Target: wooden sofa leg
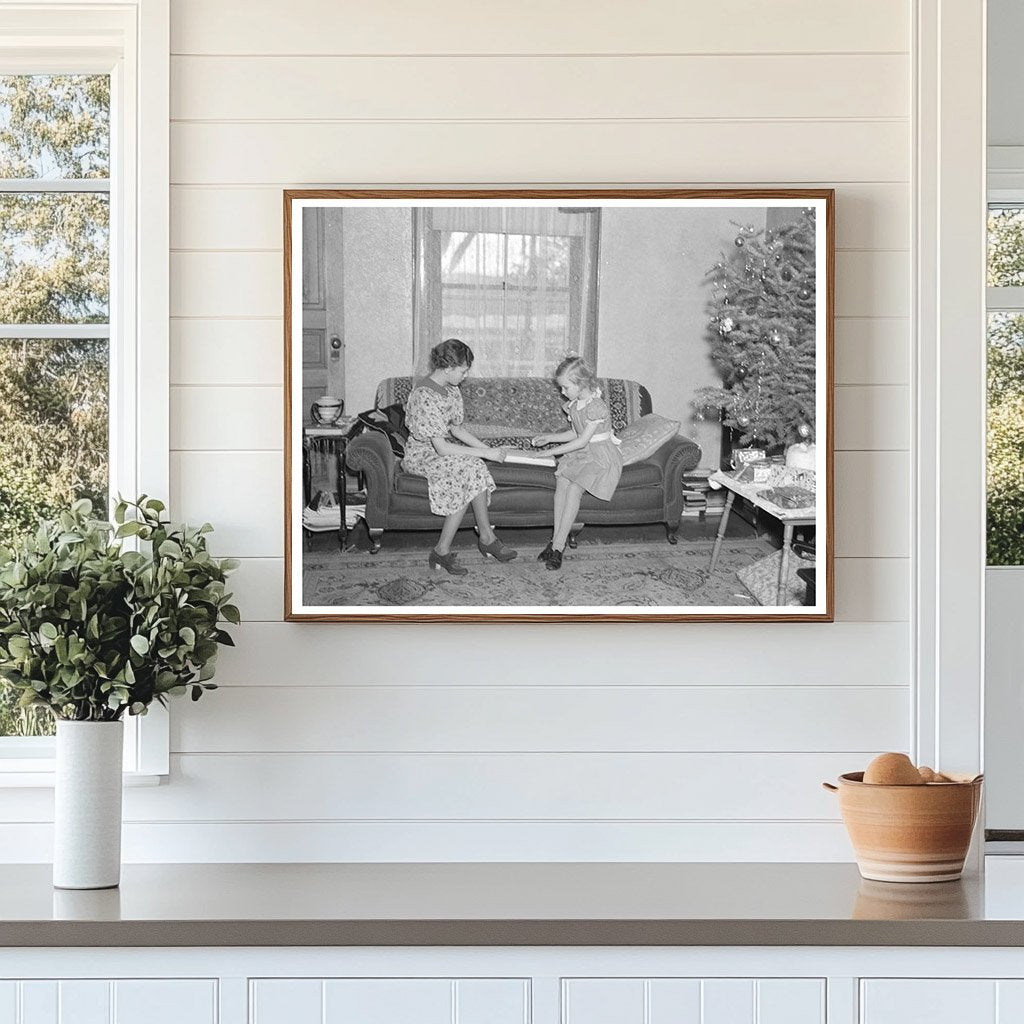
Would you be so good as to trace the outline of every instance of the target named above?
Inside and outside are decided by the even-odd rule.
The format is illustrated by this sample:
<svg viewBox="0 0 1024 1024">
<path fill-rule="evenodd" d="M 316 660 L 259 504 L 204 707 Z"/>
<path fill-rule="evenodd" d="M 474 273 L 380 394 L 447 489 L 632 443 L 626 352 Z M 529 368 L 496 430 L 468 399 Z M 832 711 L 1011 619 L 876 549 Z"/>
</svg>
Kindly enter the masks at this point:
<svg viewBox="0 0 1024 1024">
<path fill-rule="evenodd" d="M 381 528 L 369 528 L 368 530 L 370 541 L 370 553 L 375 554 L 379 552 L 381 548 L 381 542 L 384 530 Z"/>
<path fill-rule="evenodd" d="M 567 546 L 571 549 L 577 549 L 577 539 L 578 535 L 583 529 L 585 524 L 582 522 L 574 522 L 570 529 L 570 533 L 567 539 Z"/>
<path fill-rule="evenodd" d="M 677 521 L 675 524 L 666 523 L 666 531 L 668 543 L 675 546 L 678 542 L 677 532 L 680 526 L 680 522 Z"/>
</svg>

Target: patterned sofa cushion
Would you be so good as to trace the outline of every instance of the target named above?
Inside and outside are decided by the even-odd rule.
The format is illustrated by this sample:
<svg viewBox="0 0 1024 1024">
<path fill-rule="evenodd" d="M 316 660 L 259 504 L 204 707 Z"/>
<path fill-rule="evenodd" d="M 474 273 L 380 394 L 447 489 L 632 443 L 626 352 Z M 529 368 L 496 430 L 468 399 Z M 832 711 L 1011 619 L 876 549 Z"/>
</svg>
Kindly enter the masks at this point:
<svg viewBox="0 0 1024 1024">
<path fill-rule="evenodd" d="M 562 408 L 564 400 L 552 381 L 545 378 L 482 378 L 469 377 L 462 386 L 467 428 L 480 438 L 488 440 L 494 446 L 529 447 L 528 439 L 538 433 L 561 432 L 569 426 Z M 611 409 L 613 429 L 618 432 L 651 410 L 649 394 L 638 382 L 619 378 L 600 379 L 602 394 Z M 413 386 L 413 377 L 393 377 L 382 380 L 377 388 L 376 407 L 382 409 L 396 403 L 405 404 Z"/>
</svg>

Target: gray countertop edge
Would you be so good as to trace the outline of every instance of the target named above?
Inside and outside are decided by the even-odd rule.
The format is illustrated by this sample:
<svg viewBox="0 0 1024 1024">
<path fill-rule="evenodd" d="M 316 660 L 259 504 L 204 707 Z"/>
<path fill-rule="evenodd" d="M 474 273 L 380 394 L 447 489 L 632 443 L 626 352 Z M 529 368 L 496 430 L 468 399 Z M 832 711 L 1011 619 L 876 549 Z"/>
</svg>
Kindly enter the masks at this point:
<svg viewBox="0 0 1024 1024">
<path fill-rule="evenodd" d="M 1024 921 L 934 920 L 864 921 L 818 920 L 392 920 L 381 921 L 274 920 L 168 921 L 33 921 L 0 923 L 0 947 L 198 947 L 505 946 L 786 946 L 1004 947 L 1024 945 Z"/>
</svg>

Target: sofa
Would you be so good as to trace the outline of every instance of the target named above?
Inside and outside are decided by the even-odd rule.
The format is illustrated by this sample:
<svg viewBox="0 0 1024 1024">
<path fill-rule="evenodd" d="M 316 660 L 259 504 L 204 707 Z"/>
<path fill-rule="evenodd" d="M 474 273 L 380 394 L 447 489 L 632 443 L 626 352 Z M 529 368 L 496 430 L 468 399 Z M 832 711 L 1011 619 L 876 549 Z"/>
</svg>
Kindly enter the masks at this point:
<svg viewBox="0 0 1024 1024">
<path fill-rule="evenodd" d="M 683 475 L 697 466 L 702 453 L 696 442 L 677 435 L 643 460 L 624 467 L 619 486 L 609 503 L 585 493 L 569 544 L 574 547 L 577 533 L 585 524 L 606 525 L 664 523 L 669 543 L 675 544 L 683 506 Z M 348 443 L 347 468 L 364 476 L 366 491 L 366 518 L 372 553 L 379 551 L 385 530 L 439 530 L 441 520 L 430 512 L 426 478 L 403 471 L 399 431 L 366 430 Z M 540 433 L 557 433 L 568 429 L 561 395 L 551 380 L 540 378 L 469 378 L 462 385 L 466 427 L 490 446 L 532 450 L 529 439 Z M 494 527 L 550 527 L 553 523 L 554 468 L 487 462 L 498 489 L 491 495 L 490 516 Z M 620 378 L 601 379 L 602 395 L 609 405 L 616 434 L 653 410 L 649 391 L 637 382 Z M 387 410 L 392 424 L 408 399 L 414 378 L 394 377 L 380 381 L 376 395 L 376 410 Z M 475 525 L 470 512 L 463 521 L 466 528 Z"/>
</svg>

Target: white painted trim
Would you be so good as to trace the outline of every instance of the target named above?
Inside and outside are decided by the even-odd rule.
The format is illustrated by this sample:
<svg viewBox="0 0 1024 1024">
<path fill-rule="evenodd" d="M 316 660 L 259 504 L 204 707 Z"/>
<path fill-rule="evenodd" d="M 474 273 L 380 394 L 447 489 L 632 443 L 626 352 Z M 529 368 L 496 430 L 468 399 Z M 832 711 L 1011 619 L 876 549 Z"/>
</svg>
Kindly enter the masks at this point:
<svg viewBox="0 0 1024 1024">
<path fill-rule="evenodd" d="M 0 337 L 23 339 L 54 338 L 61 339 L 91 339 L 110 338 L 110 324 L 89 324 L 83 325 L 61 324 L 39 325 L 0 324 Z"/>
<path fill-rule="evenodd" d="M 987 287 L 986 292 L 986 305 L 989 312 L 1011 311 L 1024 310 L 1024 287 L 1006 287 Z"/>
<path fill-rule="evenodd" d="M 916 754 L 920 762 L 975 771 L 982 768 L 984 563 L 984 423 L 985 83 L 986 33 L 984 0 L 919 0 L 917 10 L 915 164 L 915 295 L 918 407 L 915 453 L 916 495 Z"/>
</svg>

